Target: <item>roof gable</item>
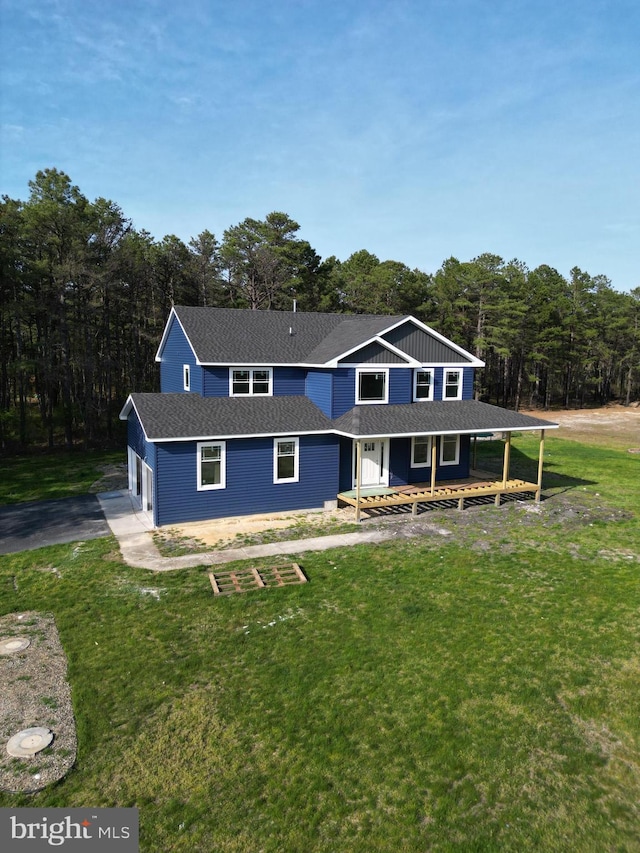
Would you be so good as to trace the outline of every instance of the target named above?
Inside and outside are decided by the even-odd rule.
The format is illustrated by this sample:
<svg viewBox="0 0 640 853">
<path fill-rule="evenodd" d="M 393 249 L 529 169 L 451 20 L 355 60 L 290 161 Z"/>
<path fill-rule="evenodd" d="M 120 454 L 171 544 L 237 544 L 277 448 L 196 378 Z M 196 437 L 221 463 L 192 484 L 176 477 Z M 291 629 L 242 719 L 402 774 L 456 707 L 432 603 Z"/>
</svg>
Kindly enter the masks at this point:
<svg viewBox="0 0 640 853">
<path fill-rule="evenodd" d="M 412 319 L 408 319 L 383 334 L 382 338 L 420 363 L 435 365 L 464 364 L 479 366 L 479 360 L 469 353 L 429 327 Z"/>
<path fill-rule="evenodd" d="M 200 365 L 278 365 L 335 366 L 341 363 L 363 362 L 416 365 L 421 364 L 483 366 L 481 361 L 418 320 L 410 316 L 334 314 L 311 312 L 254 311 L 246 309 L 209 308 L 176 306 L 172 308 L 155 360 L 161 360 L 166 341 L 175 322 L 179 324 Z"/>
</svg>

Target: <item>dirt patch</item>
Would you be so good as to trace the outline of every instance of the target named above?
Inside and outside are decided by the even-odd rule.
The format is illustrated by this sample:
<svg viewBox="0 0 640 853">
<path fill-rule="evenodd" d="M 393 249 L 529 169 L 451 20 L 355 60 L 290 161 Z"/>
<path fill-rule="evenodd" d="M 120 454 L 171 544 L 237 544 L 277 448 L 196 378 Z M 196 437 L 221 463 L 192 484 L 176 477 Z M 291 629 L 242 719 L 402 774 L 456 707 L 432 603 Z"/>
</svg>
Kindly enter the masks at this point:
<svg viewBox="0 0 640 853">
<path fill-rule="evenodd" d="M 636 404 L 628 407 L 615 404 L 603 407 L 590 409 L 567 409 L 544 412 L 540 410 L 527 411 L 521 410 L 523 414 L 527 414 L 537 417 L 543 417 L 560 425 L 560 430 L 553 431 L 553 435 L 589 444 L 603 444 L 619 449 L 640 451 L 640 405 Z"/>
<path fill-rule="evenodd" d="M 90 485 L 88 492 L 92 494 L 98 494 L 104 492 L 124 490 L 128 489 L 128 476 L 126 463 L 118 463 L 99 466 L 99 470 L 103 473 L 100 478 Z"/>
<path fill-rule="evenodd" d="M 0 656 L 0 680 L 2 687 L 0 694 L 0 788 L 13 793 L 33 793 L 63 778 L 75 763 L 77 747 L 76 729 L 67 677 L 67 662 L 52 615 L 31 612 L 0 616 L 0 637 L 23 637 L 30 641 L 28 647 L 19 652 Z M 9 755 L 6 748 L 8 741 L 20 731 L 36 727 L 51 729 L 54 737 L 51 746 L 31 756 L 18 758 Z"/>
<path fill-rule="evenodd" d="M 266 531 L 295 531 L 297 535 L 303 527 L 305 536 L 313 537 L 341 525 L 354 522 L 353 508 L 344 508 L 331 510 L 313 510 L 262 514 L 215 519 L 201 522 L 194 522 L 162 528 L 156 531 L 154 537 L 161 550 L 166 550 L 170 542 L 174 545 L 173 550 L 175 555 L 176 548 L 185 548 L 190 553 L 196 548 L 210 547 L 221 548 L 253 544 L 253 538 Z"/>
</svg>

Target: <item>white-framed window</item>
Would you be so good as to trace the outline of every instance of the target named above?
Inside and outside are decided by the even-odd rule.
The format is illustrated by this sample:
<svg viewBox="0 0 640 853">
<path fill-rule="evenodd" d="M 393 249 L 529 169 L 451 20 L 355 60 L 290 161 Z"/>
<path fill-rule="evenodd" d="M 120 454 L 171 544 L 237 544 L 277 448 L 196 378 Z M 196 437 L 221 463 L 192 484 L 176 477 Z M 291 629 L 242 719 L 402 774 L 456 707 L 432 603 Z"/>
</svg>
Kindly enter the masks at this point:
<svg viewBox="0 0 640 853">
<path fill-rule="evenodd" d="M 298 482 L 299 476 L 299 439 L 296 437 L 274 438 L 274 466 L 273 477 L 274 483 L 285 483 Z"/>
<path fill-rule="evenodd" d="M 272 368 L 230 368 L 230 396 L 272 396 Z"/>
<path fill-rule="evenodd" d="M 445 368 L 444 372 L 443 389 L 443 400 L 458 400 L 462 399 L 462 375 L 463 373 L 461 369 L 455 369 L 453 370 Z"/>
<path fill-rule="evenodd" d="M 414 371 L 414 381 L 413 396 L 414 402 L 425 401 L 432 401 L 434 392 L 434 369 L 418 369 Z"/>
<path fill-rule="evenodd" d="M 190 391 L 190 364 L 183 364 L 183 387 L 185 391 Z"/>
<path fill-rule="evenodd" d="M 388 369 L 379 370 L 367 368 L 358 368 L 356 371 L 356 403 L 362 404 L 388 403 Z"/>
<path fill-rule="evenodd" d="M 412 436 L 411 464 L 411 468 L 431 467 L 432 443 L 432 436 Z"/>
<path fill-rule="evenodd" d="M 197 442 L 197 490 L 205 490 L 224 489 L 226 485 L 226 442 L 222 441 Z"/>
<path fill-rule="evenodd" d="M 440 463 L 442 466 L 455 465 L 459 463 L 460 441 L 460 436 L 456 434 L 454 435 L 445 435 L 440 438 Z"/>
</svg>

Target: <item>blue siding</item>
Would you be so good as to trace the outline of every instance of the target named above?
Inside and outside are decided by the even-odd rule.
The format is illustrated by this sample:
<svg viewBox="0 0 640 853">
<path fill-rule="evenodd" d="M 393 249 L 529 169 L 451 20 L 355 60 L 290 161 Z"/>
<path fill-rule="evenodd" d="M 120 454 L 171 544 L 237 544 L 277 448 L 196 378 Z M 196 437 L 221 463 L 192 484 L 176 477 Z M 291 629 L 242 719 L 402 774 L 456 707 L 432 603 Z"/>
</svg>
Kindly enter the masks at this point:
<svg viewBox="0 0 640 853">
<path fill-rule="evenodd" d="M 208 397 L 229 397 L 229 370 L 225 367 L 205 367 L 203 370 L 203 396 Z"/>
<path fill-rule="evenodd" d="M 389 369 L 389 404 L 404 404 L 412 402 L 413 369 Z"/>
<path fill-rule="evenodd" d="M 274 396 L 303 396 L 305 393 L 305 369 L 292 367 L 287 368 L 283 367 L 278 367 L 274 369 L 273 382 L 273 392 Z"/>
<path fill-rule="evenodd" d="M 389 482 L 391 486 L 405 485 L 411 481 L 409 478 L 409 470 L 411 446 L 411 438 L 390 439 L 390 463 Z"/>
<path fill-rule="evenodd" d="M 326 416 L 331 417 L 332 411 L 333 371 L 326 371 L 309 369 L 307 373 L 305 387 L 305 394 Z"/>
<path fill-rule="evenodd" d="M 463 377 L 463 399 L 466 400 L 473 399 L 474 393 L 474 368 L 464 368 Z"/>
<path fill-rule="evenodd" d="M 300 436 L 300 467 L 298 483 L 273 484 L 273 442 L 271 438 L 227 440 L 226 445 L 226 489 L 197 492 L 197 451 L 195 442 L 165 443 L 158 445 L 158 482 L 156 505 L 157 523 L 161 525 L 231 516 L 309 508 L 322 507 L 325 500 L 335 500 L 338 491 L 339 443 L 335 436 Z"/>
<path fill-rule="evenodd" d="M 353 444 L 352 440 L 345 437 L 340 437 L 340 463 L 339 486 L 339 491 L 350 491 L 353 487 Z"/>
<path fill-rule="evenodd" d="M 174 317 L 171 322 L 168 334 L 161 354 L 160 373 L 160 380 L 161 392 L 184 392 L 183 369 L 183 364 L 190 364 L 190 384 L 191 392 L 202 394 L 203 388 L 202 368 L 196 364 L 195 357 L 180 325 Z"/>
<path fill-rule="evenodd" d="M 128 444 L 141 459 L 151 468 L 155 470 L 156 454 L 156 448 L 155 444 L 146 440 L 139 420 L 134 410 L 129 414 L 127 424 L 128 440 Z"/>
<path fill-rule="evenodd" d="M 355 404 L 355 368 L 349 368 L 347 369 L 337 369 L 334 373 L 334 384 L 332 410 L 331 417 L 336 418 L 353 408 Z"/>
</svg>

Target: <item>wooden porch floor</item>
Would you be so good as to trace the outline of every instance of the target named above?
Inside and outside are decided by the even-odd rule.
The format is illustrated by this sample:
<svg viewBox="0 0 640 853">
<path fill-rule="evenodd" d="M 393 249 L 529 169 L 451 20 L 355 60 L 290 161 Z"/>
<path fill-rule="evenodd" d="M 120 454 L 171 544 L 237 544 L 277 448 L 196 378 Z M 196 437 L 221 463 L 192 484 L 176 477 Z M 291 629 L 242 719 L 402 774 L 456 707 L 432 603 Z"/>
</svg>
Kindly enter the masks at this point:
<svg viewBox="0 0 640 853">
<path fill-rule="evenodd" d="M 355 507 L 358 520 L 360 511 L 365 510 L 406 505 L 412 505 L 412 515 L 416 516 L 419 503 L 458 500 L 458 509 L 464 509 L 464 500 L 471 498 L 495 496 L 495 504 L 500 505 L 501 495 L 508 494 L 534 492 L 539 500 L 539 488 L 537 484 L 520 479 L 498 479 L 495 474 L 475 470 L 470 477 L 456 481 L 437 481 L 433 490 L 431 483 L 424 482 L 403 486 L 394 487 L 384 489 L 385 494 L 375 495 L 370 494 L 371 489 L 366 490 L 369 494 L 360 496 L 359 502 L 352 492 L 338 494 L 338 504 L 343 503 Z"/>
</svg>

